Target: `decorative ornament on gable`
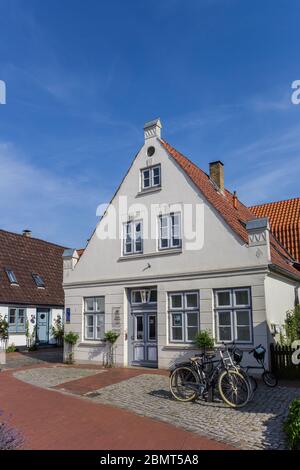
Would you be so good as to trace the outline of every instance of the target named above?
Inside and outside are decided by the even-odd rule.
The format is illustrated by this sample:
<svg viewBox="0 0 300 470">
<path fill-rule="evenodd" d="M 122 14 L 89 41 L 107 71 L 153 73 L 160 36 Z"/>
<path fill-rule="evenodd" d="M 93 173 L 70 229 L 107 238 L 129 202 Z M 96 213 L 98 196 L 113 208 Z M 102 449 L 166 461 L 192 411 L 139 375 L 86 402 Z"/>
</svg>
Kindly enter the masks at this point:
<svg viewBox="0 0 300 470">
<path fill-rule="evenodd" d="M 159 117 L 157 119 L 147 122 L 144 126 L 144 135 L 145 141 L 152 138 L 161 138 L 161 131 L 162 125 Z"/>
</svg>

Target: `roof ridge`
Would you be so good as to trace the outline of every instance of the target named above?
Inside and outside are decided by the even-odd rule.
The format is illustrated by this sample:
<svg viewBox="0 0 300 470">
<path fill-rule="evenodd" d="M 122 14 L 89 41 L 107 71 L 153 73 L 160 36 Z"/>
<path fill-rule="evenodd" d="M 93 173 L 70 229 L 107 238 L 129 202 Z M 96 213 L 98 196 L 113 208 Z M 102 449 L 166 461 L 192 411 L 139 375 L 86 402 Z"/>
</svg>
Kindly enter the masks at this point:
<svg viewBox="0 0 300 470">
<path fill-rule="evenodd" d="M 22 239 L 39 241 L 40 242 L 50 245 L 57 246 L 57 247 L 66 249 L 67 247 L 60 245 L 56 243 L 50 242 L 46 240 L 44 240 L 40 238 L 29 236 L 31 237 L 27 237 L 22 234 L 15 232 L 10 231 L 3 229 L 0 228 L 0 232 L 1 232 L 16 236 L 21 237 Z"/>
<path fill-rule="evenodd" d="M 283 200 L 276 201 L 272 201 L 259 204 L 255 204 L 248 207 L 252 208 L 261 207 L 263 206 L 277 204 L 288 202 L 295 201 L 299 201 L 300 203 L 300 197 L 294 197 L 296 198 L 281 199 Z"/>
</svg>

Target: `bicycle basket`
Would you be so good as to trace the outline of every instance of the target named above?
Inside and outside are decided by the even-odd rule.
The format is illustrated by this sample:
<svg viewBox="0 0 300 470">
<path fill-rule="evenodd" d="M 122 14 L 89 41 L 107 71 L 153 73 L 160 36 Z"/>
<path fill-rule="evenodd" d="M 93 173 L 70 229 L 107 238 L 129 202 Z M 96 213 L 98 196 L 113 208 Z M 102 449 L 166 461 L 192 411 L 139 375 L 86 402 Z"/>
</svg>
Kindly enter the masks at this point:
<svg viewBox="0 0 300 470">
<path fill-rule="evenodd" d="M 240 349 L 236 348 L 233 352 L 233 357 L 234 361 L 236 364 L 240 364 L 242 360 L 243 356 L 243 352 Z"/>
<path fill-rule="evenodd" d="M 253 354 L 254 358 L 258 361 L 264 361 L 265 353 L 266 353 L 266 349 L 262 346 L 261 345 L 257 347 L 254 350 Z"/>
</svg>

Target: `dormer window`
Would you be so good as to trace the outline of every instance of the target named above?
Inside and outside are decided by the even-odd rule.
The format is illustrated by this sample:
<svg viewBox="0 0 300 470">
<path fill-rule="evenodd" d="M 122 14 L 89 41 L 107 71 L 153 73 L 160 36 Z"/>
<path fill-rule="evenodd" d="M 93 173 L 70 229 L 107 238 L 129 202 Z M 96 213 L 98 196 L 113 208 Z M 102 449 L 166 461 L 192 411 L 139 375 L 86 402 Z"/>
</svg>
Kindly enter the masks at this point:
<svg viewBox="0 0 300 470">
<path fill-rule="evenodd" d="M 146 190 L 152 188 L 159 187 L 161 184 L 161 169 L 160 165 L 156 165 L 156 166 L 149 167 L 145 169 L 141 170 L 141 186 L 142 190 Z"/>
<path fill-rule="evenodd" d="M 35 282 L 37 287 L 42 288 L 46 287 L 45 286 L 45 283 L 43 278 L 40 275 L 36 274 L 33 273 L 32 276 Z"/>
<path fill-rule="evenodd" d="M 6 268 L 5 270 L 10 283 L 13 285 L 18 285 L 18 282 L 14 273 L 11 269 Z"/>
</svg>

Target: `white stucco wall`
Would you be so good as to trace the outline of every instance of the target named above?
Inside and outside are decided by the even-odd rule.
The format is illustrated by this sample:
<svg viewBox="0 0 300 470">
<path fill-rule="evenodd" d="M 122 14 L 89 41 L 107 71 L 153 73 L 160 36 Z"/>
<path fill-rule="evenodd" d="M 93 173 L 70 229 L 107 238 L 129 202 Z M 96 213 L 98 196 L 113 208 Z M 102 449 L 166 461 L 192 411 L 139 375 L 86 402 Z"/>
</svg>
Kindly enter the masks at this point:
<svg viewBox="0 0 300 470">
<path fill-rule="evenodd" d="M 283 325 L 285 320 L 287 311 L 294 307 L 295 299 L 295 288 L 298 288 L 299 292 L 299 284 L 284 278 L 271 274 L 266 278 L 265 282 L 266 304 L 267 320 L 269 325 L 274 324 Z"/>
<path fill-rule="evenodd" d="M 164 204 L 190 204 L 195 208 L 199 203 L 204 214 L 203 226 L 204 238 L 204 244 L 202 249 L 196 251 L 186 250 L 186 241 L 183 239 L 183 249 L 181 254 L 163 255 L 149 258 L 146 263 L 145 257 L 136 258 L 128 256 L 125 261 L 121 256 L 122 248 L 119 236 L 115 239 L 99 240 L 95 231 L 85 251 L 73 271 L 68 273 L 65 283 L 93 281 L 107 279 L 128 278 L 140 276 L 148 261 L 151 265 L 146 274 L 150 276 L 172 273 L 192 272 L 261 265 L 267 264 L 266 256 L 256 257 L 256 248 L 250 248 L 243 243 L 221 218 L 215 209 L 208 204 L 186 175 L 168 154 L 156 139 L 151 139 L 142 148 L 134 161 L 117 194 L 112 201 L 123 223 L 128 220 L 128 211 L 119 212 L 118 205 L 121 197 L 128 196 L 128 207 L 138 204 L 143 204 L 146 208 L 136 207 L 135 211 L 140 210 L 140 214 L 138 218 L 144 220 L 144 230 L 146 226 L 146 214 L 150 213 L 151 204 L 157 204 L 160 208 Z M 146 166 L 146 150 L 149 145 L 155 145 L 156 151 L 152 159 L 152 165 L 161 164 L 161 177 L 162 187 L 160 191 L 139 195 L 140 175 L 140 169 Z M 157 245 L 157 240 L 147 238 L 144 242 L 144 255 L 151 255 L 158 252 Z M 106 222 L 105 216 L 100 223 L 102 227 Z M 153 222 L 157 226 L 158 222 L 156 217 Z M 262 253 L 265 248 L 261 247 Z"/>
</svg>

